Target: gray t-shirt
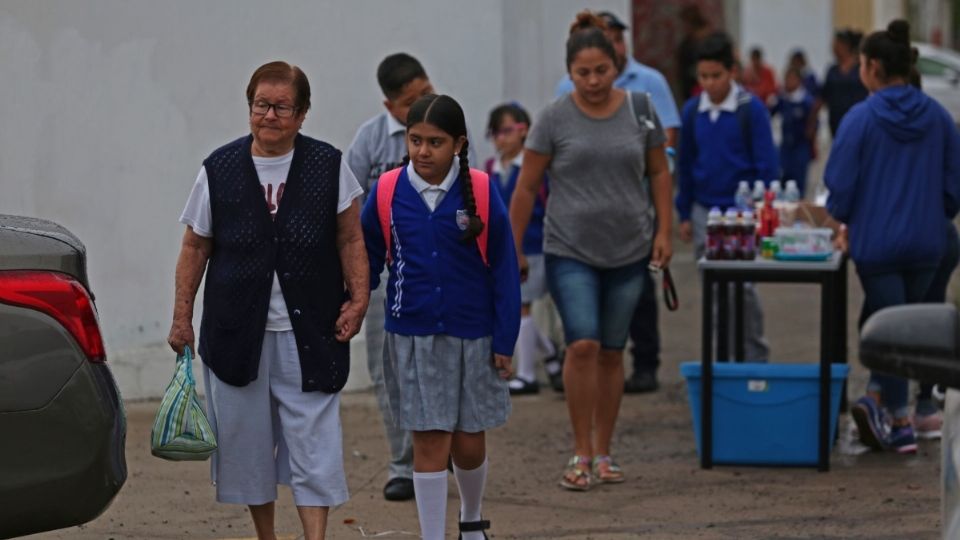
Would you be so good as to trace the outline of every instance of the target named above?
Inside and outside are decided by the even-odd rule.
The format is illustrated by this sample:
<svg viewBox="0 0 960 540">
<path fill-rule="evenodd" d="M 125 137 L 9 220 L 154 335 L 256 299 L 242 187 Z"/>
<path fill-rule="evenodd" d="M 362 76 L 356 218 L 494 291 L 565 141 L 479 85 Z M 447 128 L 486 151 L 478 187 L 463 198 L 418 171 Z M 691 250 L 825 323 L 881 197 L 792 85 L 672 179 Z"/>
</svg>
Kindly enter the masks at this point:
<svg viewBox="0 0 960 540">
<path fill-rule="evenodd" d="M 666 139 L 656 114 L 646 100 L 639 122 L 629 95 L 613 115 L 604 119 L 592 119 L 577 108 L 570 94 L 557 99 L 541 111 L 526 141 L 526 148 L 552 157 L 549 165 L 550 193 L 547 200 L 544 253 L 571 258 L 599 268 L 613 268 L 637 262 L 650 254 L 654 228 L 654 215 L 648 182 L 644 180 L 646 151 L 664 144 Z M 648 100 L 643 94 L 633 97 Z"/>
</svg>

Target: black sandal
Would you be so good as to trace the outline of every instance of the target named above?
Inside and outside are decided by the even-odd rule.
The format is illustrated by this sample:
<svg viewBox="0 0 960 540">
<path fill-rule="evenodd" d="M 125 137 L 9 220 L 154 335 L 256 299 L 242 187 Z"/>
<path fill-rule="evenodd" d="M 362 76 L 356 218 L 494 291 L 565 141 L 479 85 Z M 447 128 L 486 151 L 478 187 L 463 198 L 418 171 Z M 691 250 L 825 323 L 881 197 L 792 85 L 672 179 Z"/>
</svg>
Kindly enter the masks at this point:
<svg viewBox="0 0 960 540">
<path fill-rule="evenodd" d="M 467 522 L 459 522 L 459 532 L 474 532 L 478 531 L 482 532 L 484 539 L 488 539 L 487 535 L 483 531 L 490 528 L 490 520 L 479 520 L 481 521 Z M 462 534 L 458 536 L 458 540 L 462 540 Z"/>
</svg>

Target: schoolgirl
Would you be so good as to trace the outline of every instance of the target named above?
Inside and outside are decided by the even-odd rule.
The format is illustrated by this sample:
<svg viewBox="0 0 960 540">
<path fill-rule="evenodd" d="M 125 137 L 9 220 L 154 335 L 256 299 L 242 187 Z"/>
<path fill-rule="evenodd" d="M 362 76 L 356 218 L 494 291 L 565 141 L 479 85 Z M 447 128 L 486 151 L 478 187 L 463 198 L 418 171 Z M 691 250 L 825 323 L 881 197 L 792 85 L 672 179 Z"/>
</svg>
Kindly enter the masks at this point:
<svg viewBox="0 0 960 540">
<path fill-rule="evenodd" d="M 540 392 L 536 374 L 537 357 L 546 359 L 545 367 L 553 385 L 562 384 L 561 364 L 555 347 L 548 337 L 538 327 L 531 314 L 531 303 L 544 297 L 547 291 L 543 251 L 543 232 L 546 201 L 548 187 L 545 178 L 536 200 L 530 223 L 524 236 L 522 250 L 529 264 L 528 273 L 520 285 L 521 303 L 520 329 L 517 352 L 517 376 L 508 383 L 511 395 L 534 394 Z M 497 152 L 497 156 L 489 161 L 490 182 L 499 193 L 503 202 L 508 205 L 516 186 L 523 159 L 523 146 L 531 123 L 528 113 L 519 105 L 510 103 L 498 106 L 491 111 L 488 123 L 488 134 Z"/>
<path fill-rule="evenodd" d="M 422 537 L 428 540 L 444 539 L 447 486 L 447 461 L 451 457 L 461 499 L 459 531 L 463 540 L 482 540 L 490 522 L 481 520 L 481 507 L 488 466 L 485 448 L 485 431 L 505 423 L 511 409 L 507 381 L 512 372 L 511 359 L 519 329 L 520 302 L 518 265 L 505 206 L 498 196 L 491 194 L 487 174 L 469 168 L 465 116 L 459 104 L 448 96 L 429 95 L 419 99 L 409 110 L 406 129 L 407 155 L 404 166 L 385 173 L 373 187 L 362 214 L 362 225 L 372 272 L 371 287 L 376 288 L 385 261 L 389 267 L 385 311 L 384 377 L 392 419 L 400 428 L 413 432 L 415 492 Z"/>
</svg>

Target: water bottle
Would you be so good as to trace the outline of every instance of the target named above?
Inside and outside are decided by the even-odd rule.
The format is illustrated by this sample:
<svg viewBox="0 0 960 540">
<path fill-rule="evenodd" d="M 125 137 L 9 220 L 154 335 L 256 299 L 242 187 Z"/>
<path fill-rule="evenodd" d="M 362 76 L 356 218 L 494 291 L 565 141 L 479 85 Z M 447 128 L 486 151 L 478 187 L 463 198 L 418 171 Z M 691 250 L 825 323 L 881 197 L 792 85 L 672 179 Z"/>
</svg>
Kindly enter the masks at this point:
<svg viewBox="0 0 960 540">
<path fill-rule="evenodd" d="M 751 208 L 752 204 L 752 195 L 748 181 L 740 181 L 735 196 L 735 205 L 737 209 L 744 210 Z"/>
<path fill-rule="evenodd" d="M 785 200 L 792 203 L 798 203 L 800 199 L 800 192 L 796 180 L 787 180 L 786 185 L 784 196 Z"/>
<path fill-rule="evenodd" d="M 723 251 L 722 255 L 724 259 L 734 260 L 739 258 L 742 233 L 739 218 L 739 212 L 732 208 L 727 210 L 724 219 L 724 225 L 725 233 L 723 241 Z"/>
<path fill-rule="evenodd" d="M 749 211 L 745 211 L 742 215 L 742 223 L 741 228 L 742 232 L 740 244 L 740 259 L 751 261 L 756 258 L 756 225 L 753 212 Z"/>
<path fill-rule="evenodd" d="M 708 260 L 716 260 L 722 258 L 723 243 L 725 234 L 723 220 L 723 216 L 719 207 L 714 207 L 708 212 L 707 223 L 707 234 L 705 248 L 705 255 Z"/>
<path fill-rule="evenodd" d="M 763 180 L 758 179 L 754 181 L 754 185 L 752 195 L 753 201 L 755 205 L 763 203 L 766 190 Z"/>
<path fill-rule="evenodd" d="M 774 201 L 783 201 L 783 189 L 780 180 L 773 180 L 770 184 L 770 190 L 774 195 Z"/>
</svg>

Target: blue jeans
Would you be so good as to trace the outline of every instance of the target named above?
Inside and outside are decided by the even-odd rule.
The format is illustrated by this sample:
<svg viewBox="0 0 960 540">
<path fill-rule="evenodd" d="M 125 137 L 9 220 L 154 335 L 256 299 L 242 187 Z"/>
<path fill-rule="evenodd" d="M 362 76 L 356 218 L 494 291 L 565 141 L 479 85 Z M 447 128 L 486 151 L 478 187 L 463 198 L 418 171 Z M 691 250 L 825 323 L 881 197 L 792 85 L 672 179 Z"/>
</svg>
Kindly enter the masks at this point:
<svg viewBox="0 0 960 540">
<path fill-rule="evenodd" d="M 923 302 L 935 275 L 935 268 L 918 268 L 878 274 L 868 274 L 858 273 L 864 292 L 864 301 L 859 322 L 861 327 L 872 314 L 886 307 Z M 898 419 L 907 417 L 909 413 L 908 406 L 909 381 L 905 378 L 881 374 L 872 371 L 867 389 L 871 392 L 879 392 L 884 406 Z"/>
<path fill-rule="evenodd" d="M 548 286 L 563 324 L 566 345 L 581 340 L 598 341 L 604 350 L 622 350 L 626 344 L 631 319 L 644 285 L 643 275 L 647 270 L 649 259 L 614 268 L 599 268 L 571 258 L 546 254 L 546 270 Z"/>
</svg>

